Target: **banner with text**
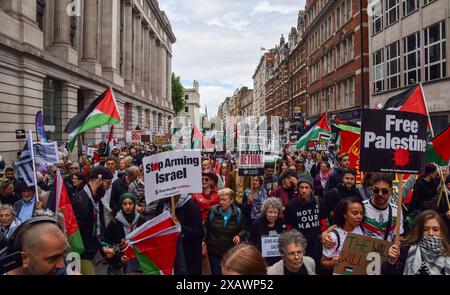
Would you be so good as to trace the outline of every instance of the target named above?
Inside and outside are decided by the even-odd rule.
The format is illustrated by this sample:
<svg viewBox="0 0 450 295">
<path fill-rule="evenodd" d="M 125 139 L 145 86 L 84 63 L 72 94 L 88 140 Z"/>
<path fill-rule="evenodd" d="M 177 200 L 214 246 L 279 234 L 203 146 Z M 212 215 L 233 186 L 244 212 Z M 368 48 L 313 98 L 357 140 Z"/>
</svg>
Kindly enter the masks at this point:
<svg viewBox="0 0 450 295">
<path fill-rule="evenodd" d="M 422 173 L 425 165 L 425 159 L 427 140 L 427 117 L 423 115 L 416 113 L 393 111 L 374 110 L 366 109 L 363 114 L 362 119 L 361 134 L 360 157 L 360 170 L 374 172 L 406 173 L 417 174 Z"/>
<path fill-rule="evenodd" d="M 173 151 L 160 153 L 147 157 L 143 158 L 146 203 L 180 194 L 202 192 L 201 171 L 201 151 L 184 150 L 186 151 Z"/>
</svg>

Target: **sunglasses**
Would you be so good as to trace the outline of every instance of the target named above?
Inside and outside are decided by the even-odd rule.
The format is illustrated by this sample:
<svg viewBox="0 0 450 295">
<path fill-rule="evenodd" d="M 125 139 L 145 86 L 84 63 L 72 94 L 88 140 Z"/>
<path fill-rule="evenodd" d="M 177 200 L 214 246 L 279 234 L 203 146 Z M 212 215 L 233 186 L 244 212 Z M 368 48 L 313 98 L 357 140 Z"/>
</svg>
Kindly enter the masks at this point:
<svg viewBox="0 0 450 295">
<path fill-rule="evenodd" d="M 202 182 L 203 181 L 209 182 L 209 178 L 202 178 Z"/>
<path fill-rule="evenodd" d="M 70 167 L 70 170 L 77 170 L 79 168 L 75 167 Z"/>
<path fill-rule="evenodd" d="M 383 195 L 387 195 L 389 193 L 389 189 L 385 188 L 380 189 L 378 188 L 373 188 L 372 191 L 375 195 L 378 195 L 380 192 L 380 190 Z"/>
</svg>

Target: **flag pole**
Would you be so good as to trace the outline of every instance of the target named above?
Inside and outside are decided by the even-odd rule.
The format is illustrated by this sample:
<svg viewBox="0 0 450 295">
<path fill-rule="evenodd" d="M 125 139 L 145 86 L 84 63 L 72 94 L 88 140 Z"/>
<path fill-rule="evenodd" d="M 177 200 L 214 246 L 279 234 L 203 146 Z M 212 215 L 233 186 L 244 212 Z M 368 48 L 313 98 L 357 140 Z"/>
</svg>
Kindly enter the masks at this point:
<svg viewBox="0 0 450 295">
<path fill-rule="evenodd" d="M 399 173 L 401 174 L 397 174 L 397 176 L 399 180 L 399 190 L 397 202 L 397 214 L 395 232 L 395 244 L 399 246 L 400 244 L 399 237 L 400 239 L 400 226 L 402 222 L 402 211 L 403 191 L 403 173 Z"/>
<path fill-rule="evenodd" d="M 34 151 L 32 135 L 32 131 L 29 131 L 29 135 L 28 133 L 30 139 L 29 141 L 31 145 L 29 148 L 30 148 L 32 161 L 33 168 L 33 172 L 35 189 L 36 201 L 39 202 L 38 187 L 37 183 L 36 170 L 35 164 Z"/>
<path fill-rule="evenodd" d="M 423 91 L 422 83 L 419 83 L 423 97 L 425 107 L 427 114 L 428 123 L 430 126 L 430 127 L 432 138 L 434 138 L 434 131 L 432 126 L 430 117 L 427 104 L 427 100 L 426 99 L 424 89 Z"/>
</svg>

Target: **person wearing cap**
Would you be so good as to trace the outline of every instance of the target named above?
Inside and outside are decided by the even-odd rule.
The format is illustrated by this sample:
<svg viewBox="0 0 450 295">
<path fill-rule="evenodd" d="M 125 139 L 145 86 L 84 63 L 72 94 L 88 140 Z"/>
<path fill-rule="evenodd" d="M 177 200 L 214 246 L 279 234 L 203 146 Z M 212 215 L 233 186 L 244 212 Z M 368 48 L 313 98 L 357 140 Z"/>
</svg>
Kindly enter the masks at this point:
<svg viewBox="0 0 450 295">
<path fill-rule="evenodd" d="M 18 219 L 22 222 L 32 218 L 38 208 L 42 210 L 43 206 L 42 202 L 38 201 L 36 198 L 35 186 L 27 185 L 24 181 L 20 181 L 18 185 L 18 190 L 22 199 L 21 199 L 14 204 L 14 208 L 17 213 Z"/>
<path fill-rule="evenodd" d="M 134 194 L 126 192 L 120 196 L 120 203 L 121 209 L 106 227 L 103 240 L 107 245 L 116 246 L 121 244 L 123 239 L 130 233 L 145 222 L 144 218 L 136 210 L 137 199 Z M 138 266 L 136 260 L 129 260 L 122 251 L 115 252 L 113 257 L 106 259 L 109 263 L 107 274 L 121 274 L 138 271 Z"/>
<path fill-rule="evenodd" d="M 72 203 L 73 209 L 78 225 L 85 250 L 81 255 L 81 273 L 91 275 L 95 274 L 95 270 L 93 260 L 98 251 L 101 250 L 101 254 L 109 258 L 113 257 L 114 250 L 106 246 L 101 246 L 101 236 L 104 232 L 105 227 L 104 216 L 104 207 L 100 200 L 105 194 L 106 190 L 110 187 L 113 176 L 110 170 L 102 166 L 97 166 L 92 171 L 88 177 L 88 183 L 77 194 L 74 198 Z"/>
<path fill-rule="evenodd" d="M 115 216 L 120 209 L 120 205 L 119 200 L 122 194 L 129 191 L 129 185 L 136 179 L 137 179 L 140 174 L 139 168 L 136 166 L 130 166 L 126 171 L 124 176 L 115 180 L 112 185 L 110 200 L 109 204 L 113 214 Z"/>
<path fill-rule="evenodd" d="M 309 175 L 302 175 L 297 182 L 298 193 L 297 197 L 289 201 L 286 205 L 284 213 L 285 222 L 289 230 L 293 228 L 297 229 L 303 234 L 307 241 L 308 246 L 306 250 L 306 256 L 309 256 L 315 259 L 320 257 L 316 255 L 322 253 L 315 253 L 316 248 L 317 238 L 321 233 L 320 226 L 320 221 L 323 215 L 319 198 L 314 195 L 313 186 L 313 178 Z"/>
<path fill-rule="evenodd" d="M 202 222 L 205 221 L 208 210 L 214 205 L 219 203 L 218 195 L 218 191 L 215 185 L 217 181 L 217 175 L 212 172 L 207 170 L 202 172 L 202 193 L 196 193 L 192 194 L 192 198 L 196 203 L 199 208 L 200 208 L 202 217 Z"/>
<path fill-rule="evenodd" d="M 304 175 L 309 175 L 310 177 L 310 173 L 305 167 L 305 159 L 301 155 L 297 157 L 295 161 L 296 165 L 295 164 L 296 168 L 297 178 Z"/>
<path fill-rule="evenodd" d="M 287 170 L 281 176 L 282 181 L 280 186 L 279 186 L 275 189 L 271 191 L 269 197 L 275 197 L 279 198 L 282 203 L 283 207 L 284 208 L 288 202 L 290 200 L 295 198 L 297 194 L 297 191 L 295 187 L 295 184 L 297 180 L 295 172 Z"/>
</svg>

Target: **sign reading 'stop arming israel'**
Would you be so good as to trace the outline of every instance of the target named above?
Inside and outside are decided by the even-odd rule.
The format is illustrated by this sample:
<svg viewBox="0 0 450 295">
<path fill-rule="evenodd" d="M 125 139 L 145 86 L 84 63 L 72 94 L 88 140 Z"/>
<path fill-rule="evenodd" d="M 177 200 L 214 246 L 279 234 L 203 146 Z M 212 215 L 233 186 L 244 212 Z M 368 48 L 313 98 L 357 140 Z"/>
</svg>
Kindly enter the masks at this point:
<svg viewBox="0 0 450 295">
<path fill-rule="evenodd" d="M 186 150 L 184 151 L 175 151 L 159 153 L 143 159 L 146 203 L 180 194 L 202 192 L 201 173 L 201 155 L 200 151 Z"/>
<path fill-rule="evenodd" d="M 408 173 L 415 174 L 422 173 L 425 165 L 427 126 L 427 120 L 426 116 L 420 114 L 407 112 L 376 110 L 369 109 L 364 111 L 362 118 L 361 131 L 360 160 L 360 170 L 374 172 Z"/>
</svg>

